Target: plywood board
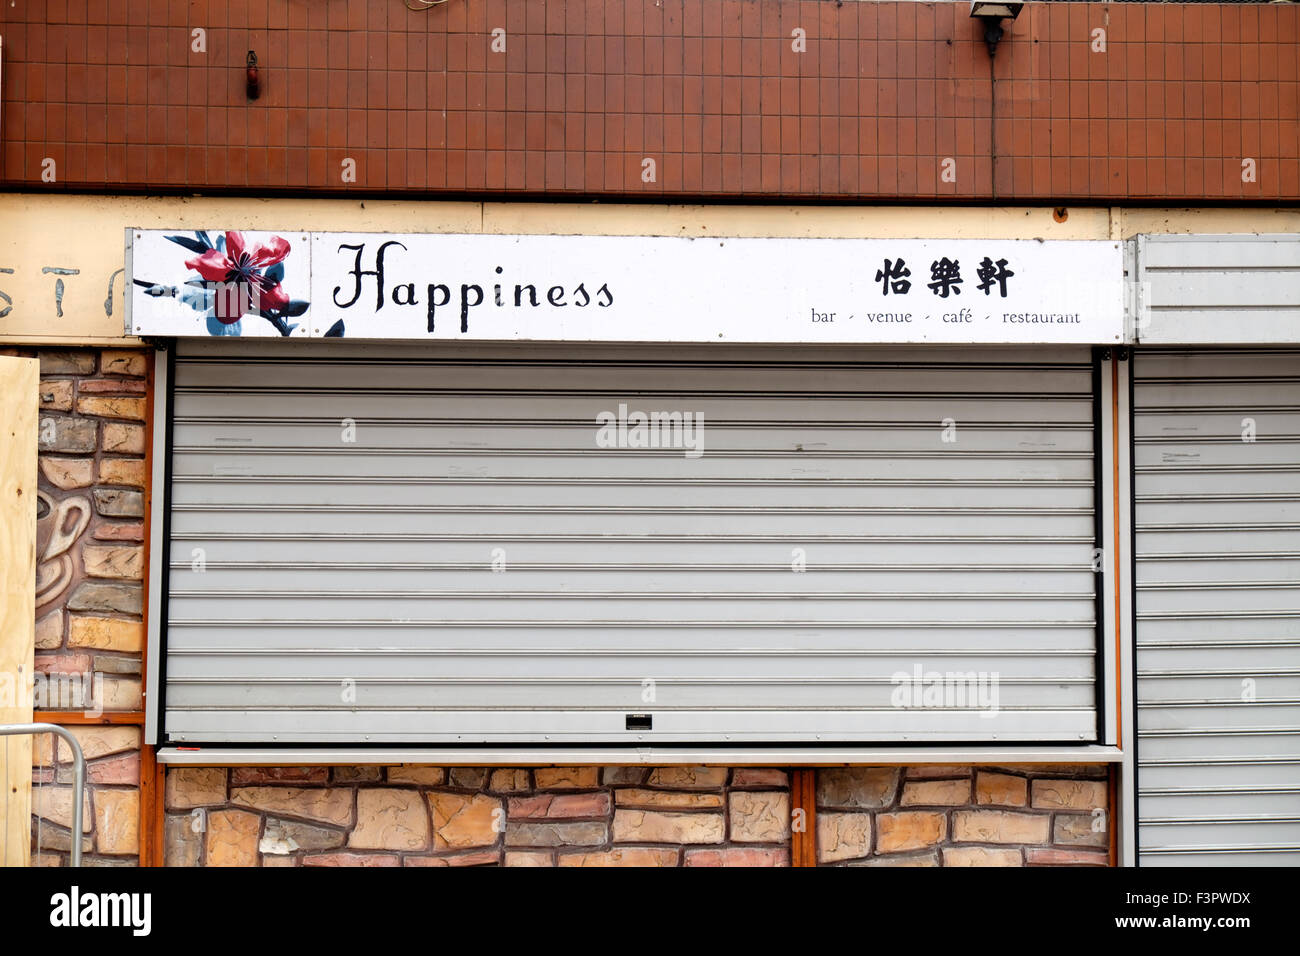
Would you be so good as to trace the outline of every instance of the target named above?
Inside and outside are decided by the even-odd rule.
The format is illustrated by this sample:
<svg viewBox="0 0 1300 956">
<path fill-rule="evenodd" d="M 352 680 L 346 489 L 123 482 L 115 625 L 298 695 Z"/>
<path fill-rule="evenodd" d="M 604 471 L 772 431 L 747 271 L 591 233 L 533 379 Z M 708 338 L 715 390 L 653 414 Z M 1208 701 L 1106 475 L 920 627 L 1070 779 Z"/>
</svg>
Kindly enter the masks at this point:
<svg viewBox="0 0 1300 956">
<path fill-rule="evenodd" d="M 30 685 L 33 671 L 34 631 L 37 453 L 38 362 L 34 359 L 0 356 L 0 723 L 26 723 L 32 720 Z M 7 866 L 28 866 L 30 853 L 30 817 L 32 737 L 26 735 L 0 738 L 3 755 L 0 798 L 0 860 Z"/>
</svg>

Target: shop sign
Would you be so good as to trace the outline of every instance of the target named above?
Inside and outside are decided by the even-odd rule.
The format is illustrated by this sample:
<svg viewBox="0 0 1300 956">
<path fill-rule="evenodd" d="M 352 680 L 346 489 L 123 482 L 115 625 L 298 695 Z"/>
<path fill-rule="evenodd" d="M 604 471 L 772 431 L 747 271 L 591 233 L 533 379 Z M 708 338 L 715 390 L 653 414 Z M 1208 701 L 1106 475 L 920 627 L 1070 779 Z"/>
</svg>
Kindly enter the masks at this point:
<svg viewBox="0 0 1300 956">
<path fill-rule="evenodd" d="M 1064 240 L 714 238 L 261 232 L 207 230 L 197 232 L 133 231 L 130 252 L 131 291 L 127 333 L 148 336 L 249 336 L 415 340 L 842 344 L 863 343 L 1118 343 L 1123 337 L 1123 269 L 1118 241 Z"/>
</svg>

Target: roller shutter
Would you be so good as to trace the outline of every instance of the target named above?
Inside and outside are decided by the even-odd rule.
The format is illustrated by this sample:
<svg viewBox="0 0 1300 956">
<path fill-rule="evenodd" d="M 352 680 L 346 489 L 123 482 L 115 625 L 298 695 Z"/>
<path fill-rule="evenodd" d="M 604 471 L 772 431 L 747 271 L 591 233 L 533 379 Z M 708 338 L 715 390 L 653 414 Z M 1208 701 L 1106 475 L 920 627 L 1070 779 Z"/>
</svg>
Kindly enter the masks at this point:
<svg viewBox="0 0 1300 956">
<path fill-rule="evenodd" d="M 1300 337 L 1300 297 L 1296 296 L 1300 277 L 1300 237 L 1293 235 L 1141 235 L 1136 238 L 1138 317 L 1135 330 L 1139 343 L 1161 346 L 1198 344 L 1235 345 L 1293 343 Z"/>
<path fill-rule="evenodd" d="M 1134 360 L 1139 853 L 1142 865 L 1300 864 L 1300 351 L 1255 349 L 1230 351 L 1140 350 Z"/>
<path fill-rule="evenodd" d="M 510 348 L 432 351 L 328 342 L 284 344 L 181 342 L 173 370 L 164 729 L 171 742 L 668 742 L 969 740 L 1091 742 L 1096 739 L 1094 372 L 1088 349 Z M 681 448 L 599 447 L 598 416 L 639 411 L 703 415 L 703 455 Z M 996 674 L 996 709 L 967 682 Z"/>
</svg>

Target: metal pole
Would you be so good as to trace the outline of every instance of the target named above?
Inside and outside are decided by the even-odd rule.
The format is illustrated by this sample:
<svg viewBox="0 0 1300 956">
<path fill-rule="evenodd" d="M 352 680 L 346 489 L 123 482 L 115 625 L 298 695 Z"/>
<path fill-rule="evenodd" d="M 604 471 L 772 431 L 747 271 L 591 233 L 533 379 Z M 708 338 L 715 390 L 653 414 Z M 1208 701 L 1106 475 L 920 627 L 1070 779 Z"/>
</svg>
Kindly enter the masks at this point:
<svg viewBox="0 0 1300 956">
<path fill-rule="evenodd" d="M 0 736 L 49 733 L 56 735 L 66 741 L 72 750 L 74 767 L 74 799 L 72 815 L 71 867 L 81 867 L 83 812 L 85 773 L 84 757 L 78 741 L 69 731 L 58 725 L 46 723 L 31 723 L 29 724 L 0 724 Z M 57 780 L 57 747 L 56 749 L 55 770 Z"/>
</svg>

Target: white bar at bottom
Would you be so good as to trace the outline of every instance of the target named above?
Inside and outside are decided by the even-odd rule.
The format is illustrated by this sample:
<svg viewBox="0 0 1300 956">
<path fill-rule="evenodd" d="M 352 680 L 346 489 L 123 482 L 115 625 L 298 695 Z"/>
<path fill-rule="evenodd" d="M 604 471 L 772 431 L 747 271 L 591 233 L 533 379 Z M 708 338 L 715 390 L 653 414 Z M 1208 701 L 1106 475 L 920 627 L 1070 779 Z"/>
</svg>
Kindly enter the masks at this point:
<svg viewBox="0 0 1300 956">
<path fill-rule="evenodd" d="M 935 763 L 985 764 L 1107 764 L 1121 761 L 1122 753 L 1117 747 L 1091 745 L 1078 747 L 1024 747 L 902 748 L 730 747 L 478 748 L 345 748 L 161 747 L 157 752 L 158 763 L 180 766 L 398 765 L 411 764 L 490 766 L 663 765 L 792 766 L 902 765 Z"/>
</svg>

